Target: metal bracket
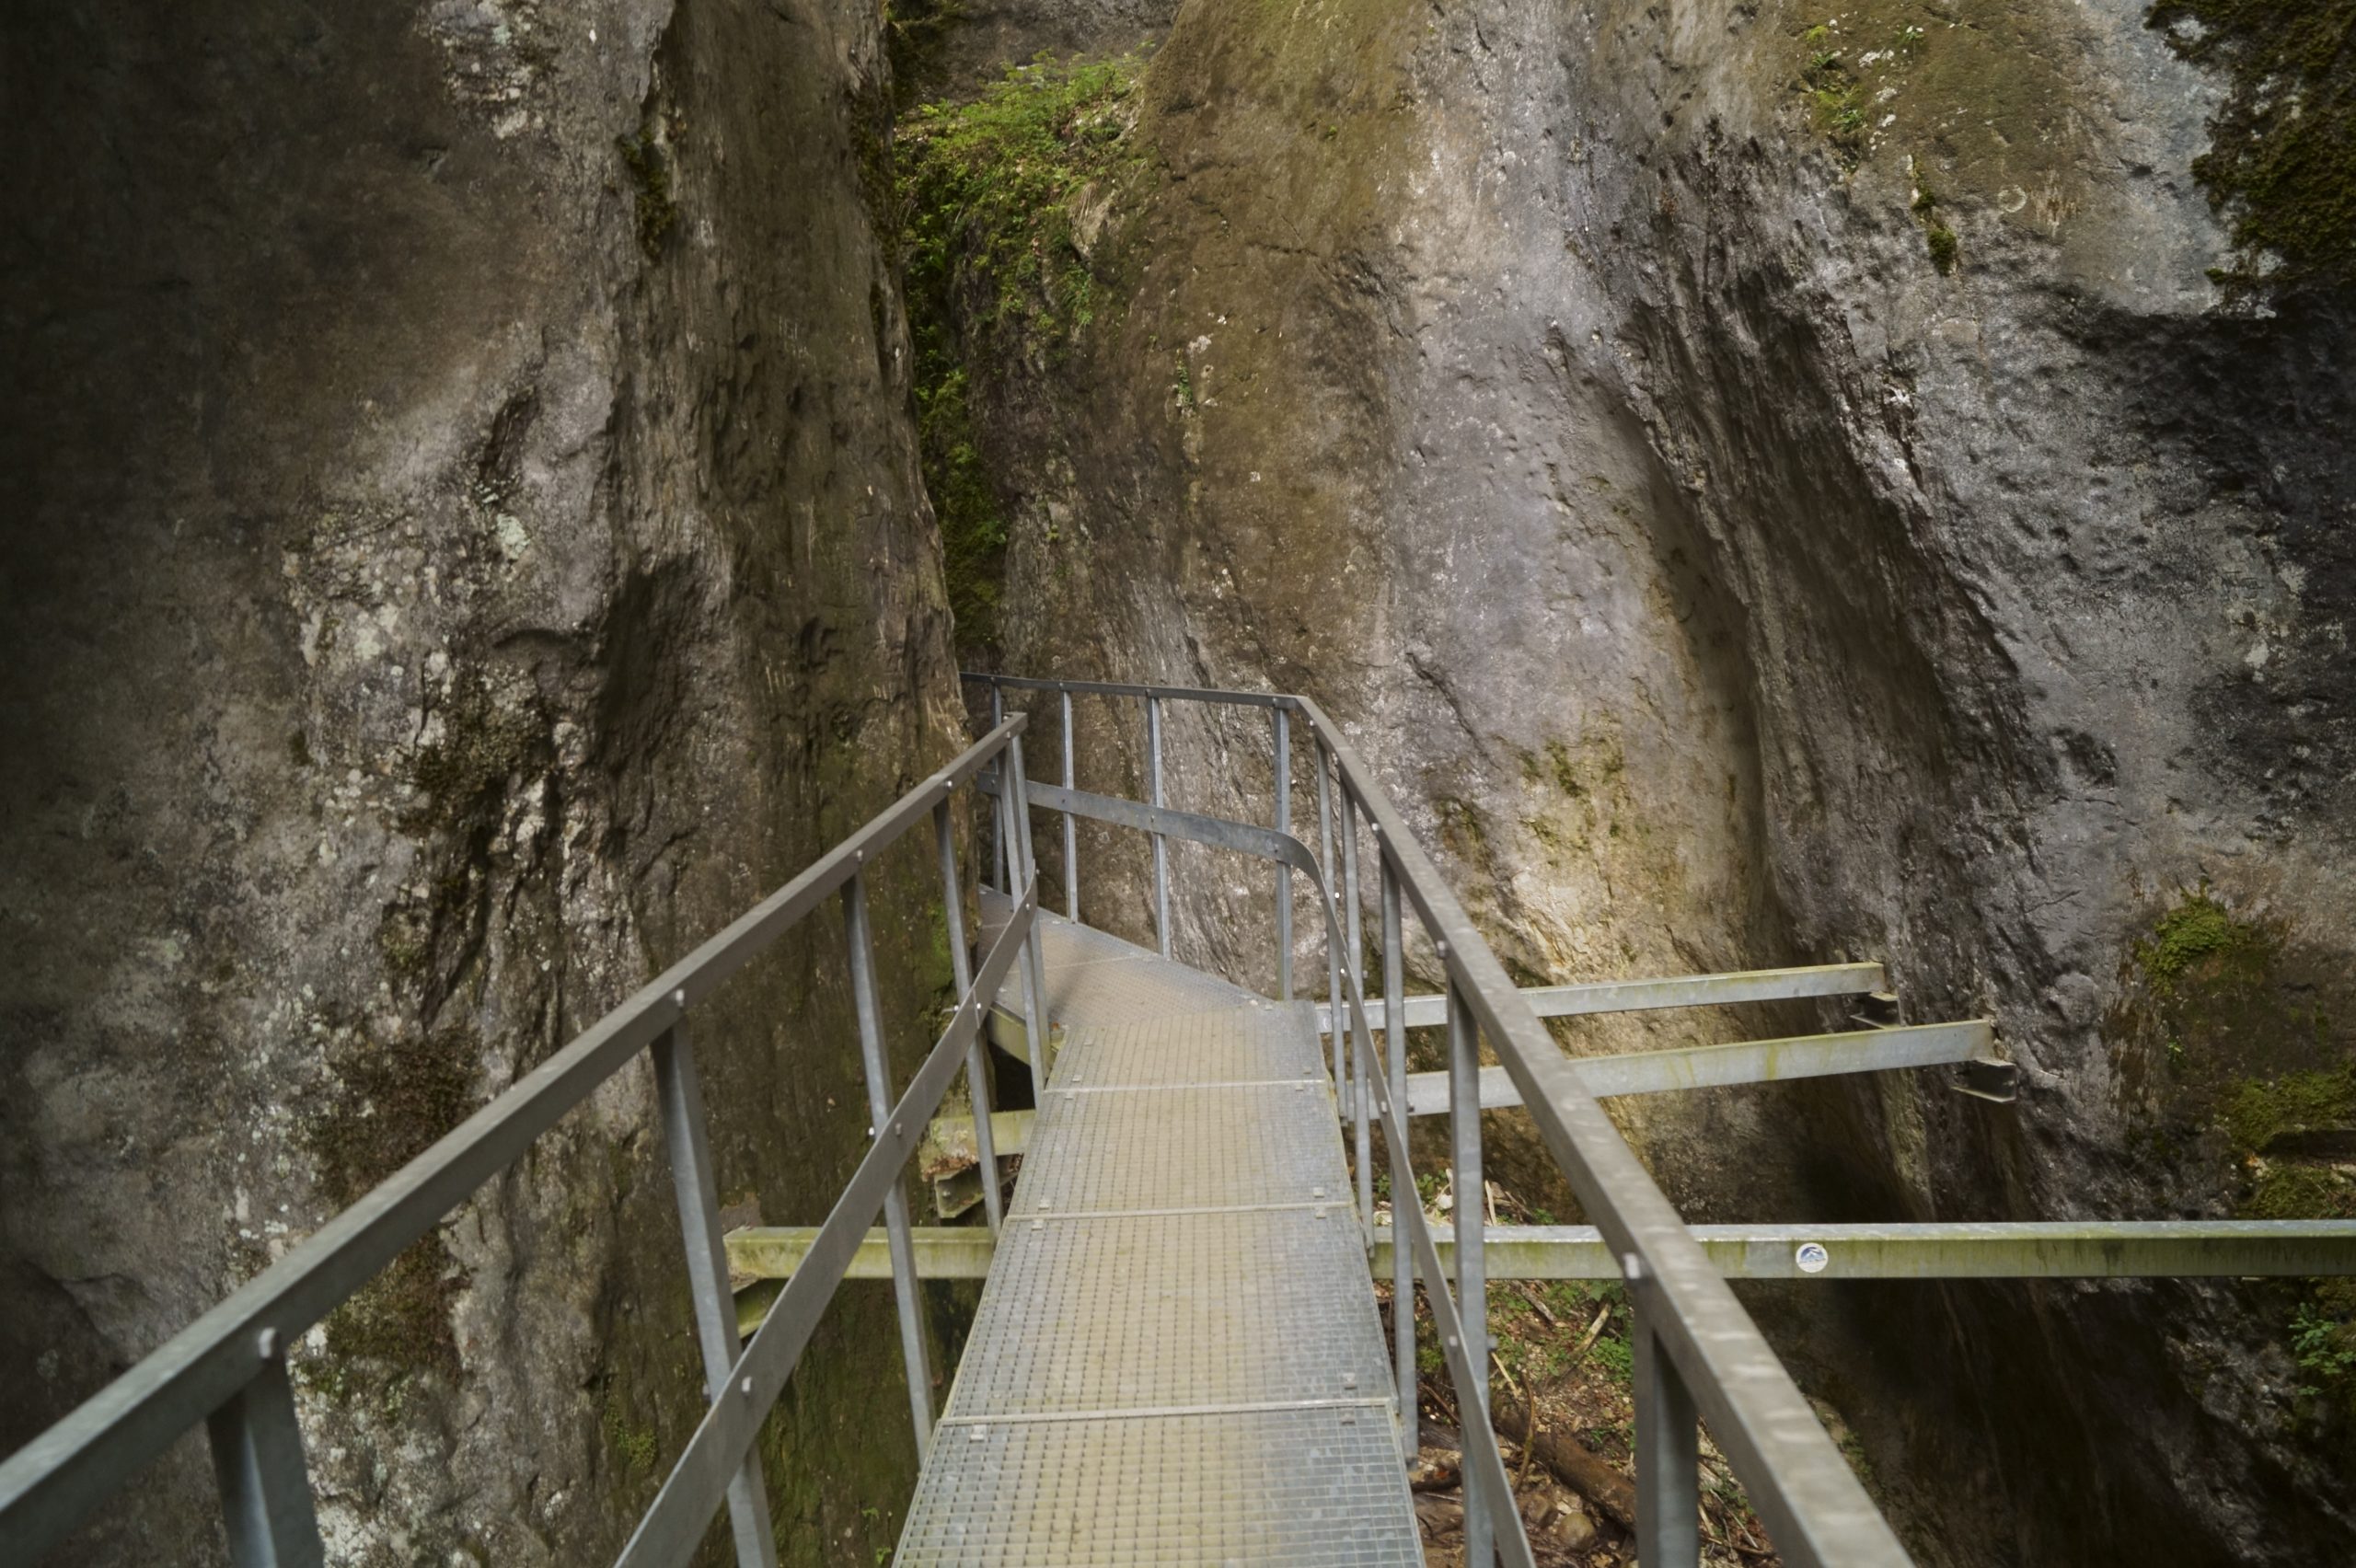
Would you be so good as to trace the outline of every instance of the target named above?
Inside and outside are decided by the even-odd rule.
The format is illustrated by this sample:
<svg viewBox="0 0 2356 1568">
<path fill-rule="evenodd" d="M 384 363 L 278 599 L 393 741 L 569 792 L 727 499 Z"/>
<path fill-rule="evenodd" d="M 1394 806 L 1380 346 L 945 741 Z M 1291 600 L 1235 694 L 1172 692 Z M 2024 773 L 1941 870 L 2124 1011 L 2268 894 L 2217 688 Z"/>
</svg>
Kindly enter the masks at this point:
<svg viewBox="0 0 2356 1568">
<path fill-rule="evenodd" d="M 1888 991 L 1876 991 L 1859 996 L 1854 1014 L 1854 1020 L 1868 1027 L 1886 1028 L 1898 1026 L 1902 1020 L 1900 1000 L 1896 993 Z"/>
<path fill-rule="evenodd" d="M 1957 1092 L 1994 1103 L 2008 1104 L 2017 1101 L 2019 1071 L 2015 1063 L 1993 1057 L 1976 1057 L 1962 1063 L 1957 1080 L 1951 1086 Z"/>
</svg>

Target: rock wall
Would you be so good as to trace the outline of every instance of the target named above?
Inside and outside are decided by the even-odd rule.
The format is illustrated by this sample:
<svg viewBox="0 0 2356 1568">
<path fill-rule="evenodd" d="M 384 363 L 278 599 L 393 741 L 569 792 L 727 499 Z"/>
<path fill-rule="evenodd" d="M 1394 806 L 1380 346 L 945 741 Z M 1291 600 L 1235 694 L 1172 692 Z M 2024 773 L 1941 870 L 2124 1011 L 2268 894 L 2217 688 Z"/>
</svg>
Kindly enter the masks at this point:
<svg viewBox="0 0 2356 1568">
<path fill-rule="evenodd" d="M 607 0 L 585 7 L 498 0 L 323 9 L 271 1 L 141 10 L 68 4 L 10 14 L 1 70 L 20 135 L 5 258 L 6 528 L 0 568 L 6 980 L 0 983 L 0 1450 L 25 1441 L 955 750 L 960 739 L 937 543 L 916 470 L 904 322 L 869 207 L 888 88 L 877 9 L 848 0 Z M 692 1426 L 700 1385 L 650 1078 L 633 1067 L 297 1349 L 294 1359 L 332 1562 L 556 1563 L 610 1556 Z M 814 1223 L 862 1148 L 861 1089 L 835 918 L 822 917 L 695 1020 L 724 1194 L 738 1215 Z M 886 1297 L 851 1290 L 769 1431 L 770 1470 L 788 1560 L 865 1560 L 890 1543 L 914 1467 Z M 194 1437 L 59 1557 L 75 1562 L 218 1561 L 209 1467 Z M 928 841 L 876 870 L 876 904 L 898 1049 L 945 975 Z"/>
<path fill-rule="evenodd" d="M 2249 85 L 2131 6 L 1861 4 L 1834 16 L 1771 5 L 1191 3 L 1124 98 L 1126 172 L 1073 196 L 1068 246 L 1097 292 L 1086 319 L 1045 300 L 1024 341 L 970 305 L 964 340 L 1009 539 L 996 651 L 1006 669 L 1311 691 L 1357 735 L 1508 963 L 1533 981 L 1880 957 L 1916 1019 L 1992 1015 L 2027 1082 L 2017 1107 L 1985 1107 L 1922 1073 L 1632 1107 L 1623 1118 L 1690 1217 L 1842 1219 L 2356 1212 L 2344 1171 L 2267 1157 L 2261 1108 L 2295 1090 L 2343 1125 L 2350 1046 L 2350 685 L 2351 317 L 2326 255 L 2293 269 L 2246 247 L 2246 198 L 2192 170 Z M 2293 1288 L 2167 1284 L 1761 1292 L 1754 1301 L 1812 1387 L 1839 1405 L 1921 1560 L 1933 1563 L 2337 1562 L 2356 1526 L 2349 1402 L 2292 1361 L 2292 1322 L 2342 1322 Z M 1180 951 L 1266 983 L 1266 879 L 1182 854 Z M 1172 731 L 1174 803 L 1265 813 L 1265 738 L 1179 717 Z M 1766 1010 L 1740 1020 L 1658 1017 L 1566 1035 L 1575 1050 L 1839 1026 L 1838 1013 Z M 1087 837 L 1091 920 L 1143 930 L 1146 863 L 1135 847 Z M 1135 715 L 1083 706 L 1082 750 L 1109 786 L 1136 789 Z M 1534 1151 L 1499 1115 L 1508 1167 L 1534 1180 Z"/>
</svg>

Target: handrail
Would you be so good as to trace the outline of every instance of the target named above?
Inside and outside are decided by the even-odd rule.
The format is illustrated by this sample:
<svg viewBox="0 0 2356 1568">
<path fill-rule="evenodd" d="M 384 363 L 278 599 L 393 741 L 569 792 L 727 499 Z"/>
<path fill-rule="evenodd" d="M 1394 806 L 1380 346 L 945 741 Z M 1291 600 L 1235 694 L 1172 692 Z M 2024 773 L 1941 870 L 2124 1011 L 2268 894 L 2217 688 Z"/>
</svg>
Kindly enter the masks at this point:
<svg viewBox="0 0 2356 1568">
<path fill-rule="evenodd" d="M 1287 710 L 1306 721 L 1322 759 L 1330 756 L 1342 796 L 1343 842 L 1355 871 L 1352 809 L 1364 813 L 1376 842 L 1386 889 L 1402 891 L 1434 942 L 1464 1025 L 1450 1032 L 1466 1081 L 1458 1100 L 1477 1102 L 1472 1031 L 1486 1036 L 1579 1200 L 1612 1247 L 1637 1309 L 1640 1466 L 1671 1474 L 1670 1492 L 1691 1492 L 1694 1416 L 1706 1419 L 1784 1557 L 1796 1565 L 1895 1568 L 1911 1561 L 1757 1327 L 1495 957 L 1354 746 L 1314 701 L 1304 697 L 967 674 L 966 677 L 999 688 L 1246 704 Z M 1274 831 L 1076 791 L 1025 785 L 1024 804 L 1114 820 L 1161 835 L 1173 832 L 1258 854 Z M 1360 1099 L 1370 1086 L 1392 1159 L 1405 1157 L 1406 1120 L 1371 1052 L 1356 945 L 1340 942 L 1334 897 L 1323 896 L 1330 942 L 1346 953 L 1338 967 L 1351 1009 Z M 1444 1275 L 1415 1205 L 1394 1205 L 1412 1233 L 1438 1322 Z M 1639 1548 L 1651 1562 L 1657 1541 L 1680 1542 L 1693 1526 L 1662 1522 L 1657 1486 Z M 1386 904 L 1386 986 L 1395 986 L 1401 960 Z M 1486 1355 L 1477 1379 L 1450 1363 L 1461 1388 L 1486 1389 Z M 1451 1301 L 1443 1339 L 1460 1334 Z M 1487 1492 L 1509 1512 L 1510 1492 Z M 1481 1512 L 1494 1521 L 1500 1510 L 1486 1499 Z M 1478 1285 L 1477 1250 L 1467 1287 Z M 1360 884 L 1349 877 L 1353 911 Z M 1470 1133 L 1477 1161 L 1477 1119 Z"/>
<path fill-rule="evenodd" d="M 1297 709 L 1334 757 L 1341 778 L 1370 818 L 1381 856 L 1436 940 L 1443 968 L 1513 1079 L 1543 1139 L 1583 1206 L 1623 1260 L 1623 1274 L 1644 1320 L 1639 1329 L 1660 1337 L 1686 1389 L 1746 1487 L 1782 1557 L 1796 1564 L 1906 1564 L 1910 1560 L 1787 1372 L 1680 1217 L 1512 983 L 1350 742 L 1313 701 L 1300 697 Z"/>
<path fill-rule="evenodd" d="M 953 790 L 1004 756 L 1021 780 L 1020 739 L 1027 720 L 1019 714 L 999 724 L 787 883 L 670 967 L 283 1256 L 0 1465 L 0 1560 L 34 1562 L 194 1424 L 211 1421 L 235 1559 L 244 1562 L 317 1561 L 318 1546 L 283 1362 L 287 1348 L 640 1053 L 665 1039 L 689 1010 L 831 895 L 857 883 L 865 863 L 924 819 L 943 813 Z M 1027 913 L 964 993 L 959 1018 L 928 1060 L 926 1076 L 957 1064 L 946 1043 L 978 1020 L 1019 947 L 1030 951 Z M 665 1124 L 701 1138 L 702 1111 L 688 1067 L 680 1103 L 676 1072 L 664 1081 Z M 696 1182 L 679 1170 L 684 1149 L 671 1150 L 683 1213 L 711 1205 L 708 1163 Z M 852 1182 L 854 1193 L 886 1149 L 913 1148 L 922 1115 L 907 1141 L 880 1138 Z M 710 1306 L 699 1276 L 699 1314 L 726 1310 L 724 1266 Z M 256 1449 L 252 1420 L 267 1425 L 266 1458 L 249 1463 L 235 1456 Z M 254 1389 L 264 1394 L 260 1414 L 245 1409 Z M 740 1519 L 740 1555 L 756 1551 Z M 773 1563 L 774 1544 L 762 1541 L 756 1555 Z M 954 863 L 944 856 L 954 908 Z M 700 1266 L 689 1236 L 690 1270 Z"/>
</svg>

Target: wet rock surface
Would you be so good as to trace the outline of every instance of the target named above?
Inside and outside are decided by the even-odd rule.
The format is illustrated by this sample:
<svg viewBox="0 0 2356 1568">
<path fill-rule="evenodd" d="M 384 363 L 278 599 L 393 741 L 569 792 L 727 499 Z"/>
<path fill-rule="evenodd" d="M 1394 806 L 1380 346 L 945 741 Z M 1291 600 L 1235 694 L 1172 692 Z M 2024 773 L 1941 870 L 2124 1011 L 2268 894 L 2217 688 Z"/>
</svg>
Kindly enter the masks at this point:
<svg viewBox="0 0 2356 1568">
<path fill-rule="evenodd" d="M 887 77 L 874 8 L 817 0 L 768 7 L 491 1 L 424 6 L 47 6 L 5 24 L 23 202 L 5 246 L 9 524 L 0 551 L 0 767 L 9 975 L 0 983 L 0 1449 L 27 1440 L 921 776 L 959 745 L 939 562 L 907 421 L 907 339 L 860 168 Z M 701 1398 L 664 1157 L 644 1068 L 625 1071 L 293 1355 L 332 1562 L 570 1563 L 610 1556 L 689 1431 Z M 838 922 L 824 917 L 694 1020 L 724 1199 L 780 1222 L 815 1222 L 865 1144 Z M 780 1537 L 795 1558 L 887 1548 L 915 1463 L 906 1423 L 871 1420 L 872 1385 L 899 1378 L 893 1331 L 863 1305 L 830 1322 L 770 1432 Z M 221 1553 L 202 1436 L 185 1443 L 60 1560 L 211 1562 Z M 890 1005 L 907 1021 L 945 979 L 929 838 L 874 876 Z"/>
</svg>

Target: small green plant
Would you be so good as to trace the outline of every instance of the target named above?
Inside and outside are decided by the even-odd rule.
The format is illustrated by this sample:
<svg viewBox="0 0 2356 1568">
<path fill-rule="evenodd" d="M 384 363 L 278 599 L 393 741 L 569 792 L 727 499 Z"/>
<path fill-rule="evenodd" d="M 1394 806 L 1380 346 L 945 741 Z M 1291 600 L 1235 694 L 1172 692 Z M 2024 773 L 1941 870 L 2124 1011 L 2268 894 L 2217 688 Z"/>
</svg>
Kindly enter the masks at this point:
<svg viewBox="0 0 2356 1568">
<path fill-rule="evenodd" d="M 2322 1393 L 2330 1386 L 2356 1377 L 2356 1325 L 2327 1313 L 2312 1302 L 2301 1305 L 2292 1320 L 2292 1351 L 2299 1367 L 2313 1382 L 2301 1391 L 2310 1394 Z"/>
<path fill-rule="evenodd" d="M 1952 272 L 1958 259 L 1959 241 L 1955 232 L 1944 224 L 1933 223 L 1926 230 L 1926 248 L 1935 269 L 1943 275 Z"/>
<path fill-rule="evenodd" d="M 1595 1343 L 1590 1351 L 1591 1359 L 1605 1370 L 1614 1381 L 1625 1384 L 1633 1381 L 1633 1350 L 1629 1342 L 1619 1337 L 1607 1335 Z"/>
</svg>

